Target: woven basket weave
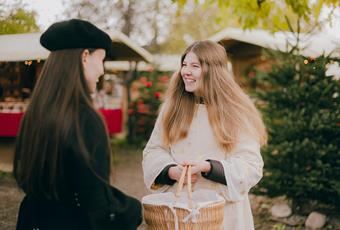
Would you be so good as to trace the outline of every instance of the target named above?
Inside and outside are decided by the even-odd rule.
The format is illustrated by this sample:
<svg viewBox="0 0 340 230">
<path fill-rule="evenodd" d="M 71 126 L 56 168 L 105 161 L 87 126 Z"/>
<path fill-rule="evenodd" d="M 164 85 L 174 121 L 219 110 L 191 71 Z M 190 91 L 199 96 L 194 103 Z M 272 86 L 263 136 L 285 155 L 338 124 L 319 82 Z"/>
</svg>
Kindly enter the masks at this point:
<svg viewBox="0 0 340 230">
<path fill-rule="evenodd" d="M 185 218 L 191 213 L 188 209 L 176 207 L 170 207 L 164 204 L 160 205 L 149 204 L 143 203 L 144 213 L 144 218 L 149 230 L 193 230 L 223 230 L 223 224 L 224 208 L 225 200 L 217 202 L 213 202 L 199 209 L 199 213 L 194 221 L 188 220 L 190 221 L 185 222 Z M 188 171 L 188 202 L 190 203 L 192 199 L 191 189 L 190 166 L 188 166 L 183 171 L 177 188 L 176 197 L 178 197 L 182 189 L 186 172 Z M 149 197 L 158 194 L 152 194 L 147 196 Z M 189 204 L 190 207 L 193 204 Z"/>
</svg>

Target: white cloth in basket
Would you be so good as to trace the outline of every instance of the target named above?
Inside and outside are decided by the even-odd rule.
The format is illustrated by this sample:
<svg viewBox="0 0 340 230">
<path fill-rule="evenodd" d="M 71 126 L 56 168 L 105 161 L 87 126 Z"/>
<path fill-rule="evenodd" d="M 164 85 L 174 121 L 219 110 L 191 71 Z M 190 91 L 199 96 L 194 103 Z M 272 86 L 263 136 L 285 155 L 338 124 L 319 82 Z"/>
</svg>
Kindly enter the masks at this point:
<svg viewBox="0 0 340 230">
<path fill-rule="evenodd" d="M 147 195 L 142 198 L 142 203 L 152 205 L 163 205 L 168 206 L 174 215 L 175 223 L 175 230 L 178 230 L 178 218 L 174 208 L 180 208 L 188 210 L 190 214 L 183 219 L 184 223 L 190 220 L 195 223 L 198 216 L 200 212 L 199 213 L 200 208 L 208 206 L 218 202 L 223 202 L 224 198 L 212 190 L 203 189 L 199 189 L 192 193 L 192 202 L 193 206 L 191 209 L 189 206 L 188 194 L 186 191 L 182 191 L 177 199 L 173 192 L 160 193 Z"/>
</svg>

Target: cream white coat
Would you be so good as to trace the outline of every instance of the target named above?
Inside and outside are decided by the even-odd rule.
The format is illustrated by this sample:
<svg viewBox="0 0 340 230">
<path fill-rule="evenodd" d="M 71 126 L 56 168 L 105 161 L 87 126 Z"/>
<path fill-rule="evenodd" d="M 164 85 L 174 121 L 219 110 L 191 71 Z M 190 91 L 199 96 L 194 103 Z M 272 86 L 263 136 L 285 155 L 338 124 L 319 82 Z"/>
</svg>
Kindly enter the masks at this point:
<svg viewBox="0 0 340 230">
<path fill-rule="evenodd" d="M 156 178 L 165 167 L 170 164 L 179 164 L 186 160 L 195 161 L 209 159 L 219 160 L 223 165 L 226 178 L 227 186 L 208 180 L 200 176 L 193 189 L 199 189 L 201 188 L 214 190 L 225 198 L 226 202 L 225 208 L 224 229 L 237 230 L 249 230 L 254 229 L 253 219 L 248 194 L 249 190 L 259 182 L 262 176 L 263 161 L 260 152 L 260 146 L 258 142 L 252 138 L 244 135 L 240 136 L 238 143 L 232 152 L 227 154 L 219 147 L 214 137 L 213 131 L 209 122 L 207 110 L 205 105 L 199 103 L 196 114 L 189 129 L 187 138 L 183 139 L 167 148 L 163 143 L 162 138 L 163 134 L 161 121 L 163 112 L 162 110 L 158 117 L 152 134 L 143 152 L 143 164 L 144 180 L 147 187 L 151 192 L 175 191 L 177 183 L 172 186 L 165 185 L 154 190 L 152 186 Z"/>
</svg>

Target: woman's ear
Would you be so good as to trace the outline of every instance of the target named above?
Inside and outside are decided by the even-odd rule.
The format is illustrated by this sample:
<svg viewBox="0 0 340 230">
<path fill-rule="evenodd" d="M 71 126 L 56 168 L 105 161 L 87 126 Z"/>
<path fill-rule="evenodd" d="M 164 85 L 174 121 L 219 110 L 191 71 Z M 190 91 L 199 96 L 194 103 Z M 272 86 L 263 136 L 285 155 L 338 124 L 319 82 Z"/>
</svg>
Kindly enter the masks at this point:
<svg viewBox="0 0 340 230">
<path fill-rule="evenodd" d="M 85 65 L 87 62 L 88 56 L 89 58 L 90 53 L 88 49 L 85 49 L 82 53 L 82 55 L 81 56 L 83 65 Z"/>
</svg>

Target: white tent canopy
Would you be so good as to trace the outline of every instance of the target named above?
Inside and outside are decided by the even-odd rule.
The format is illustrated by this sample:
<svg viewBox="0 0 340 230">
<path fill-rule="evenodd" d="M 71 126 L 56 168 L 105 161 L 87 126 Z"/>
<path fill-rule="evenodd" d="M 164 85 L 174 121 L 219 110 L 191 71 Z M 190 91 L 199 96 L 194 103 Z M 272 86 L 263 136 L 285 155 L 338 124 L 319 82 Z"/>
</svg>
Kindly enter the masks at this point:
<svg viewBox="0 0 340 230">
<path fill-rule="evenodd" d="M 168 55 L 154 54 L 154 61 L 153 65 L 149 63 L 147 63 L 143 61 L 138 63 L 137 70 L 140 71 L 146 71 L 150 70 L 154 66 L 160 71 L 169 72 L 173 72 L 179 69 L 181 65 L 180 61 L 182 56 L 178 55 Z M 106 61 L 104 65 L 106 70 L 127 71 L 131 70 L 131 68 L 129 62 L 125 61 Z"/>
<path fill-rule="evenodd" d="M 4 35 L 0 35 L 0 61 L 5 61 L 12 62 L 30 60 L 42 59 L 42 60 L 47 58 L 50 52 L 40 45 L 39 40 L 42 33 L 40 32 L 38 33 L 12 34 Z M 112 47 L 113 53 L 109 55 L 114 58 L 108 60 L 138 61 L 153 62 L 153 57 L 149 52 L 133 43 L 128 37 L 121 33 L 117 31 L 107 31 L 112 40 Z"/>
<path fill-rule="evenodd" d="M 209 38 L 210 40 L 223 43 L 224 45 L 229 44 L 233 41 L 242 42 L 255 45 L 262 47 L 285 52 L 289 50 L 290 44 L 295 45 L 296 43 L 296 35 L 290 32 L 277 32 L 273 34 L 268 31 L 262 30 L 261 29 L 245 30 L 238 28 L 227 28 Z M 332 56 L 333 57 L 340 57 L 340 41 L 336 38 L 329 34 L 322 32 L 310 35 L 300 34 L 300 38 L 299 49 L 301 49 L 301 54 L 305 56 L 317 57 L 323 54 Z"/>
<path fill-rule="evenodd" d="M 39 40 L 41 33 L 28 33 L 24 34 L 20 34 L 0 35 L 0 61 L 20 61 L 40 59 L 45 59 L 49 56 L 49 51 L 40 45 Z"/>
</svg>

